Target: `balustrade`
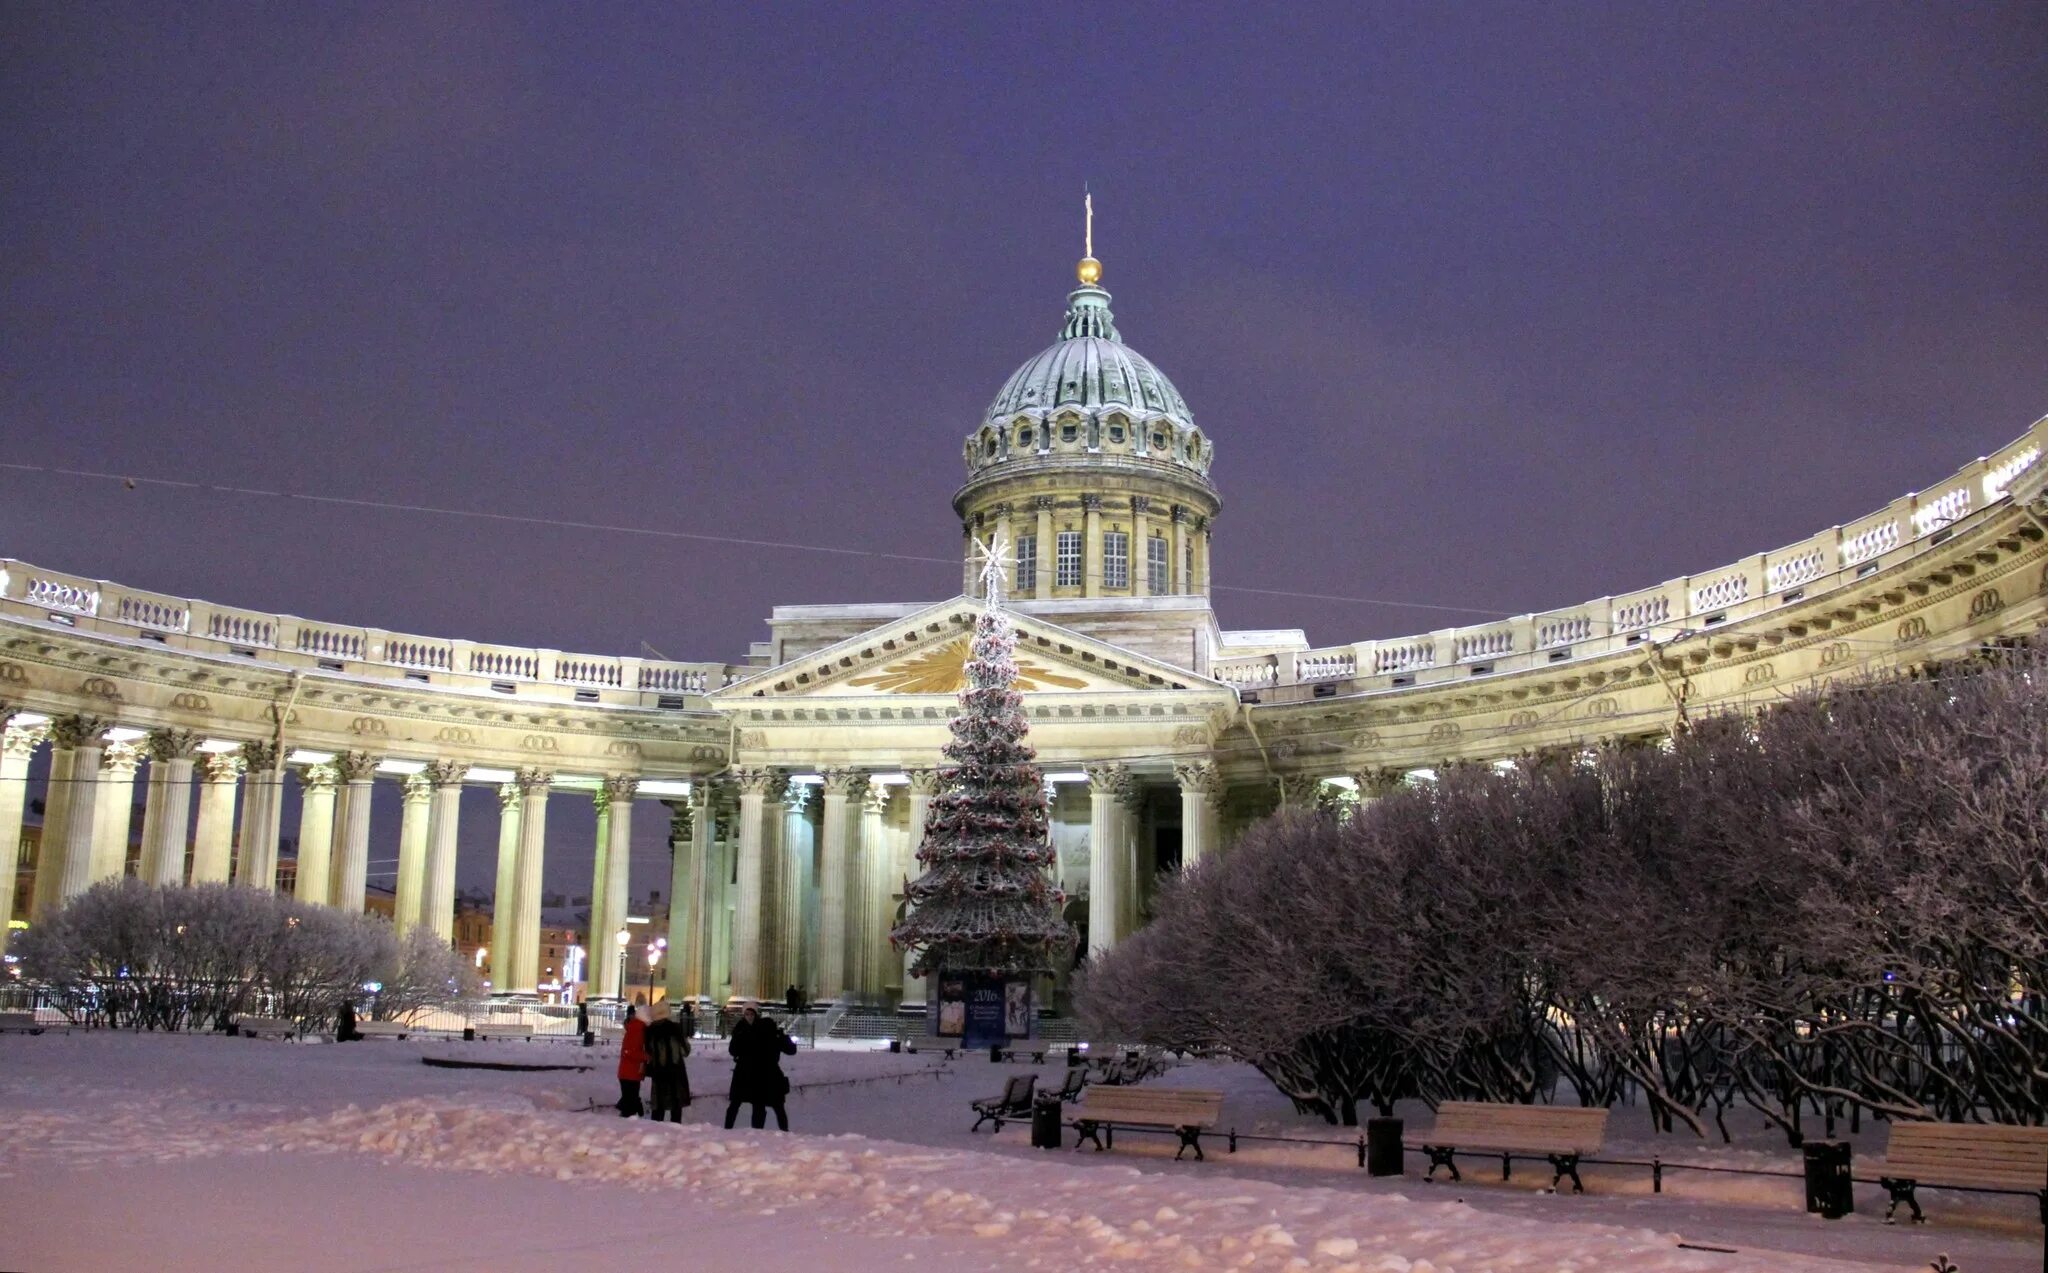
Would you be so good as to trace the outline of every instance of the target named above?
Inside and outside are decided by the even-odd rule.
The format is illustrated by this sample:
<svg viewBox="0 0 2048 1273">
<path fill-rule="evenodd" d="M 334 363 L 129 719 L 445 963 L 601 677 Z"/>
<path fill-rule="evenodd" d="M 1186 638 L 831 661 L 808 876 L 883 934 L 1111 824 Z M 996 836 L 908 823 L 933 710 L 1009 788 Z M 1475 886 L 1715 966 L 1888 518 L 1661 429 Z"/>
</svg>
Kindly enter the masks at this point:
<svg viewBox="0 0 2048 1273">
<path fill-rule="evenodd" d="M 1932 501 L 1926 502 L 1913 513 L 1913 521 L 1918 535 L 1927 535 L 1958 520 L 1971 510 L 1971 492 L 1969 486 L 1961 486 L 1946 492 Z"/>
<path fill-rule="evenodd" d="M 1514 634 L 1512 630 L 1506 628 L 1465 634 L 1455 637 L 1453 643 L 1453 658 L 1457 663 L 1505 655 L 1513 652 Z"/>
<path fill-rule="evenodd" d="M 1355 654 L 1347 650 L 1340 653 L 1308 653 L 1295 656 L 1295 674 L 1297 681 L 1308 681 L 1347 678 L 1356 675 L 1357 663 Z"/>
<path fill-rule="evenodd" d="M 1750 586 L 1748 574 L 1731 574 L 1714 580 L 1693 590 L 1690 599 L 1692 612 L 1696 613 L 1720 610 L 1748 599 Z"/>
<path fill-rule="evenodd" d="M 1819 577 L 1825 570 L 1825 551 L 1819 548 L 1814 548 L 1768 566 L 1766 574 L 1767 590 L 1773 593 L 1780 592 Z"/>
<path fill-rule="evenodd" d="M 1374 655 L 1374 671 L 1379 674 L 1397 673 L 1431 667 L 1436 664 L 1436 646 L 1433 640 L 1412 640 L 1393 643 L 1379 642 Z"/>
<path fill-rule="evenodd" d="M 1899 523 L 1895 519 L 1881 522 L 1845 539 L 1839 557 L 1845 566 L 1857 564 L 1896 548 L 1899 543 Z"/>
</svg>

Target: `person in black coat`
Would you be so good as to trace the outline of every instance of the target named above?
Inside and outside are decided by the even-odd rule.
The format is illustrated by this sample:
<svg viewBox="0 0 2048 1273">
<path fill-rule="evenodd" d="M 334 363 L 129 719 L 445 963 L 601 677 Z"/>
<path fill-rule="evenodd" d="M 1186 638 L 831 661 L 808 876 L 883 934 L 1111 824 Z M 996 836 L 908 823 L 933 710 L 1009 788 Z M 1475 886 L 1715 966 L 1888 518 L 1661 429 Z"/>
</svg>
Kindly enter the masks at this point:
<svg viewBox="0 0 2048 1273">
<path fill-rule="evenodd" d="M 355 1041 L 363 1037 L 356 1029 L 356 1017 L 352 1002 L 345 999 L 340 1002 L 337 1014 L 336 1037 L 337 1042 Z"/>
<path fill-rule="evenodd" d="M 691 1049 L 689 1037 L 681 1023 L 669 1016 L 659 1016 L 646 1028 L 645 1043 L 647 1055 L 646 1072 L 651 1082 L 652 1120 L 661 1122 L 665 1115 L 673 1122 L 681 1123 L 681 1110 L 691 1103 L 686 1061 Z"/>
<path fill-rule="evenodd" d="M 768 1110 L 773 1110 L 779 1131 L 789 1131 L 784 1101 L 791 1085 L 781 1069 L 781 1056 L 797 1054 L 797 1044 L 773 1021 L 761 1017 L 752 1004 L 742 1010 L 741 1018 L 732 1031 L 728 1049 L 735 1061 L 724 1127 L 733 1128 L 741 1104 L 751 1104 L 751 1126 L 758 1130 L 764 1127 Z"/>
</svg>

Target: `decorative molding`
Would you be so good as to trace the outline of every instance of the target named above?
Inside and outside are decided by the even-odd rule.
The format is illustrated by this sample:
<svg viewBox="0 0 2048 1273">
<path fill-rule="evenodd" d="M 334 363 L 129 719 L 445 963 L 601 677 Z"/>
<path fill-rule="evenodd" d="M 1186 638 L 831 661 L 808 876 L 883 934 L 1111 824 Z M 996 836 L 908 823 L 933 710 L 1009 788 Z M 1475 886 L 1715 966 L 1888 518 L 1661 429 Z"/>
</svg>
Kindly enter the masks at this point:
<svg viewBox="0 0 2048 1273">
<path fill-rule="evenodd" d="M 381 737 L 386 736 L 388 732 L 386 724 L 381 718 L 372 716 L 357 716 L 351 722 L 350 731 L 360 736 L 372 736 Z"/>
<path fill-rule="evenodd" d="M 531 752 L 549 754 L 558 753 L 560 749 L 558 741 L 554 736 L 546 734 L 530 734 L 523 737 L 520 744 L 522 749 Z"/>
<path fill-rule="evenodd" d="M 87 696 L 113 701 L 122 700 L 122 695 L 117 685 L 106 677 L 86 677 L 80 684 L 79 688 L 81 693 Z"/>
<path fill-rule="evenodd" d="M 1969 610 L 1970 621 L 1977 621 L 1995 614 L 2002 610 L 2005 604 L 2001 591 L 1995 586 L 1978 591 L 1972 598 Z"/>
<path fill-rule="evenodd" d="M 171 700 L 171 707 L 177 710 L 198 713 L 207 713 L 213 710 L 212 702 L 206 695 L 189 691 L 176 693 Z"/>
<path fill-rule="evenodd" d="M 437 742 L 461 745 L 475 745 L 478 740 L 476 734 L 466 727 L 450 725 L 439 730 L 435 737 Z"/>
</svg>

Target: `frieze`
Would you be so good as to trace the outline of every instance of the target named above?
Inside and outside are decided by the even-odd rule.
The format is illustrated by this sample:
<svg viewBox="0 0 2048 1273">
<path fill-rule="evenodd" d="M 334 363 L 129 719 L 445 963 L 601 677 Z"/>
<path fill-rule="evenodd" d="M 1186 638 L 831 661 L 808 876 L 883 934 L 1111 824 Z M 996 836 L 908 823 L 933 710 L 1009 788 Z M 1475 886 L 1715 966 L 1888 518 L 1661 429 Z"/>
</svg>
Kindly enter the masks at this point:
<svg viewBox="0 0 2048 1273">
<path fill-rule="evenodd" d="M 122 697 L 119 687 L 112 681 L 103 677 L 87 677 L 80 684 L 79 689 L 82 694 L 92 697 L 115 701 L 119 701 Z"/>
<path fill-rule="evenodd" d="M 173 696 L 170 704 L 173 709 L 196 713 L 206 713 L 212 711 L 212 703 L 206 695 L 189 691 L 183 691 Z"/>
<path fill-rule="evenodd" d="M 1776 679 L 1776 673 L 1772 664 L 1766 662 L 1752 665 L 1745 670 L 1744 679 L 1745 686 L 1755 686 L 1767 684 Z"/>
</svg>

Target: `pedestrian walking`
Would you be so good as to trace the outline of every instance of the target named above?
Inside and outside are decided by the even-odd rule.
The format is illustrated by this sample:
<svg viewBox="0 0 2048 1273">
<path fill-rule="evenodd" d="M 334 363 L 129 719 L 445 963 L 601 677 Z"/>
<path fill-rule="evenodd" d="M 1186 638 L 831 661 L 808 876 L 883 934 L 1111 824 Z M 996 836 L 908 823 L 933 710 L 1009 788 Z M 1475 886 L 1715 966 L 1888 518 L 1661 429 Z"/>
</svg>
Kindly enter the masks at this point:
<svg viewBox="0 0 2048 1273">
<path fill-rule="evenodd" d="M 650 1081 L 651 1118 L 655 1121 L 669 1120 L 680 1124 L 682 1109 L 691 1103 L 686 1061 L 691 1049 L 689 1038 L 681 1023 L 672 1017 L 660 1017 L 646 1028 L 647 1075 Z"/>
<path fill-rule="evenodd" d="M 740 1020 L 733 1029 L 728 1048 L 735 1062 L 724 1126 L 733 1128 L 741 1104 L 751 1104 L 751 1124 L 756 1130 L 765 1127 L 766 1113 L 773 1110 L 779 1131 L 788 1132 L 788 1123 L 784 1101 L 791 1087 L 781 1068 L 781 1057 L 797 1053 L 796 1043 L 771 1019 L 761 1017 L 756 1007 L 750 1004 L 743 1009 Z"/>
<path fill-rule="evenodd" d="M 624 1027 L 620 1060 L 617 1071 L 620 1087 L 619 1113 L 621 1117 L 638 1117 L 645 1112 L 640 1087 L 646 1065 L 645 1031 L 647 1026 L 639 1019 L 636 1008 L 628 1004 L 625 1009 Z"/>
</svg>

